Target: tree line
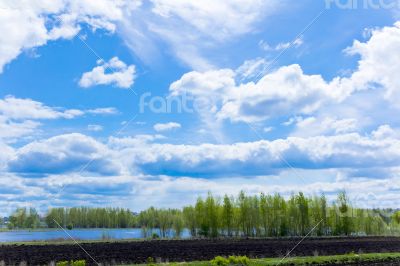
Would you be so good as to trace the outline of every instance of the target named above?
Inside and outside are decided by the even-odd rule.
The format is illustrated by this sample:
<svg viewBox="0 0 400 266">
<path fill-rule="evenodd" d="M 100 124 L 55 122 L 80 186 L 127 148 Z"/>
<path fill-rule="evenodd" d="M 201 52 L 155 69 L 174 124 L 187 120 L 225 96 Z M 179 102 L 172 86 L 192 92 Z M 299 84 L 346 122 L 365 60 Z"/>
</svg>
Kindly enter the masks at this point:
<svg viewBox="0 0 400 266">
<path fill-rule="evenodd" d="M 204 198 L 199 197 L 194 205 L 186 206 L 180 209 L 163 209 L 151 207 L 137 214 L 126 209 L 116 208 L 89 208 L 85 207 L 71 208 L 53 208 L 48 211 L 43 220 L 48 227 L 53 228 L 60 226 L 72 228 L 141 228 L 144 237 L 180 237 L 186 228 L 192 237 L 268 237 L 313 235 L 318 236 L 357 235 L 381 235 L 398 234 L 400 230 L 400 213 L 393 210 L 355 208 L 351 204 L 345 192 L 339 192 L 336 201 L 329 204 L 324 195 L 307 197 L 302 193 L 294 194 L 287 199 L 278 194 L 272 195 L 263 194 L 250 196 L 241 191 L 237 197 L 230 196 L 216 197 L 210 193 Z M 22 228 L 38 226 L 39 217 L 34 209 L 27 210 L 19 209 L 11 216 L 10 221 L 15 227 Z"/>
<path fill-rule="evenodd" d="M 10 229 L 15 228 L 38 228 L 40 225 L 40 217 L 38 213 L 35 208 L 17 208 L 15 212 L 10 216 L 8 222 L 8 226 Z"/>
<path fill-rule="evenodd" d="M 56 228 L 60 226 L 64 226 L 68 228 L 126 228 L 135 227 L 136 223 L 135 215 L 127 209 L 119 208 L 100 208 L 78 207 L 72 208 L 56 208 L 50 209 L 45 217 L 45 220 L 48 227 L 52 228 Z"/>
<path fill-rule="evenodd" d="M 264 194 L 253 196 L 248 196 L 242 191 L 237 198 L 226 196 L 221 199 L 209 194 L 205 199 L 199 198 L 194 206 L 183 207 L 182 213 L 187 226 L 192 236 L 199 237 L 237 236 L 256 237 L 303 236 L 308 234 L 318 236 L 356 235 L 375 235 L 394 234 L 399 232 L 399 213 L 393 214 L 393 210 L 378 210 L 353 208 L 345 192 L 339 193 L 336 201 L 329 205 L 324 195 L 319 196 L 307 197 L 301 192 L 286 199 L 279 194 L 271 195 Z"/>
</svg>

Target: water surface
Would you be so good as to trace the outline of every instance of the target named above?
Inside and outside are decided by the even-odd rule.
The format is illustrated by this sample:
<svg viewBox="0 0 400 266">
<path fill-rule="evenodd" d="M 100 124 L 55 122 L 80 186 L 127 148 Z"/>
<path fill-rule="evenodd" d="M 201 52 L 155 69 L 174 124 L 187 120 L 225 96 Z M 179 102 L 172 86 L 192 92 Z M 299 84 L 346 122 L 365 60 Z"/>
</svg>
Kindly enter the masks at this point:
<svg viewBox="0 0 400 266">
<path fill-rule="evenodd" d="M 137 228 L 132 229 L 79 229 L 67 230 L 67 234 L 64 230 L 24 230 L 10 231 L 0 232 L 0 242 L 13 242 L 36 241 L 59 240 L 71 240 L 70 235 L 73 239 L 78 240 L 99 240 L 104 239 L 104 237 L 112 239 L 139 239 L 143 238 L 142 230 Z M 184 230 L 182 237 L 185 238 L 189 237 L 189 233 L 188 230 Z M 159 230 L 152 231 L 159 234 Z"/>
</svg>

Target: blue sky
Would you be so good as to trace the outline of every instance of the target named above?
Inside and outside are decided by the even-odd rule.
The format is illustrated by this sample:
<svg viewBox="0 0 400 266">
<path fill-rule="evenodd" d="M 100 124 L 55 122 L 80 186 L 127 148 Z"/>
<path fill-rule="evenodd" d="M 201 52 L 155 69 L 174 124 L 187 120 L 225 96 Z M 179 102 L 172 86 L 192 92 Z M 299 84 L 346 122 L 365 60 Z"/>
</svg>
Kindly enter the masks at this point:
<svg viewBox="0 0 400 266">
<path fill-rule="evenodd" d="M 0 212 L 6 214 L 18 206 L 35 206 L 43 211 L 52 206 L 119 206 L 139 210 L 150 206 L 177 207 L 191 203 L 199 196 L 210 191 L 217 195 L 236 194 L 240 191 L 289 194 L 300 190 L 309 194 L 324 193 L 332 199 L 339 190 L 346 189 L 355 205 L 374 207 L 396 207 L 400 201 L 399 163 L 400 147 L 399 114 L 400 29 L 398 1 L 289 1 L 180 1 L 151 0 L 89 1 L 63 0 L 14 1 L 0 0 L 0 95 Z"/>
</svg>

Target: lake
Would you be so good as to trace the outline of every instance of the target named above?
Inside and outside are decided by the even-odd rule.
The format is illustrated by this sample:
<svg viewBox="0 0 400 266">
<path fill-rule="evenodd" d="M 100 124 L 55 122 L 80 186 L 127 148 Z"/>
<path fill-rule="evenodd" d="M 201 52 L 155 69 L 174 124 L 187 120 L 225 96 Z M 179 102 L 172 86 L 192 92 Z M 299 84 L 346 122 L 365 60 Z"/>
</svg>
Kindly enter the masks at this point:
<svg viewBox="0 0 400 266">
<path fill-rule="evenodd" d="M 0 242 L 16 242 L 35 241 L 58 240 L 62 239 L 71 240 L 71 239 L 67 234 L 68 233 L 73 238 L 76 240 L 101 240 L 105 236 L 111 239 L 141 239 L 143 238 L 141 229 L 135 228 L 134 229 L 130 228 L 131 229 L 79 229 L 67 230 L 66 234 L 63 230 L 36 230 L 32 231 L 26 230 L 20 230 L 12 231 L 0 232 Z M 190 237 L 189 230 L 184 230 L 182 234 L 182 238 L 186 238 Z M 155 229 L 154 232 L 160 235 L 159 230 Z"/>
</svg>

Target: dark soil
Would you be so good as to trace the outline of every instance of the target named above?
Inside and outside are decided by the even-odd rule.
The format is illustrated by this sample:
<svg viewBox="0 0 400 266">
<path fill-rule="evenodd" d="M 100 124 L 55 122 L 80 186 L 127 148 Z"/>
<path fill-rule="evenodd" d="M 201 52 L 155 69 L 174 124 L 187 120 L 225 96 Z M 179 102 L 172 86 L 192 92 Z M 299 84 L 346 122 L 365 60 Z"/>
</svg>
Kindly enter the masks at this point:
<svg viewBox="0 0 400 266">
<path fill-rule="evenodd" d="M 91 265 L 96 263 L 85 253 L 85 249 L 97 262 L 110 264 L 121 263 L 144 263 L 150 256 L 157 261 L 188 261 L 209 260 L 218 255 L 224 256 L 233 255 L 246 255 L 253 258 L 274 257 L 284 257 L 302 238 L 286 238 L 282 239 L 237 239 L 201 240 L 167 240 L 120 242 L 85 243 L 80 246 L 72 244 L 57 245 L 53 244 L 43 245 L 0 245 L 0 261 L 4 261 L 6 265 L 16 265 L 23 261 L 30 265 L 45 265 L 52 261 L 59 261 L 84 259 Z M 303 241 L 292 251 L 291 256 L 335 255 L 353 252 L 357 253 L 400 252 L 400 238 L 392 237 L 347 237 L 345 238 L 307 238 Z M 388 261 L 388 264 L 376 264 L 379 265 L 391 265 Z"/>
</svg>

